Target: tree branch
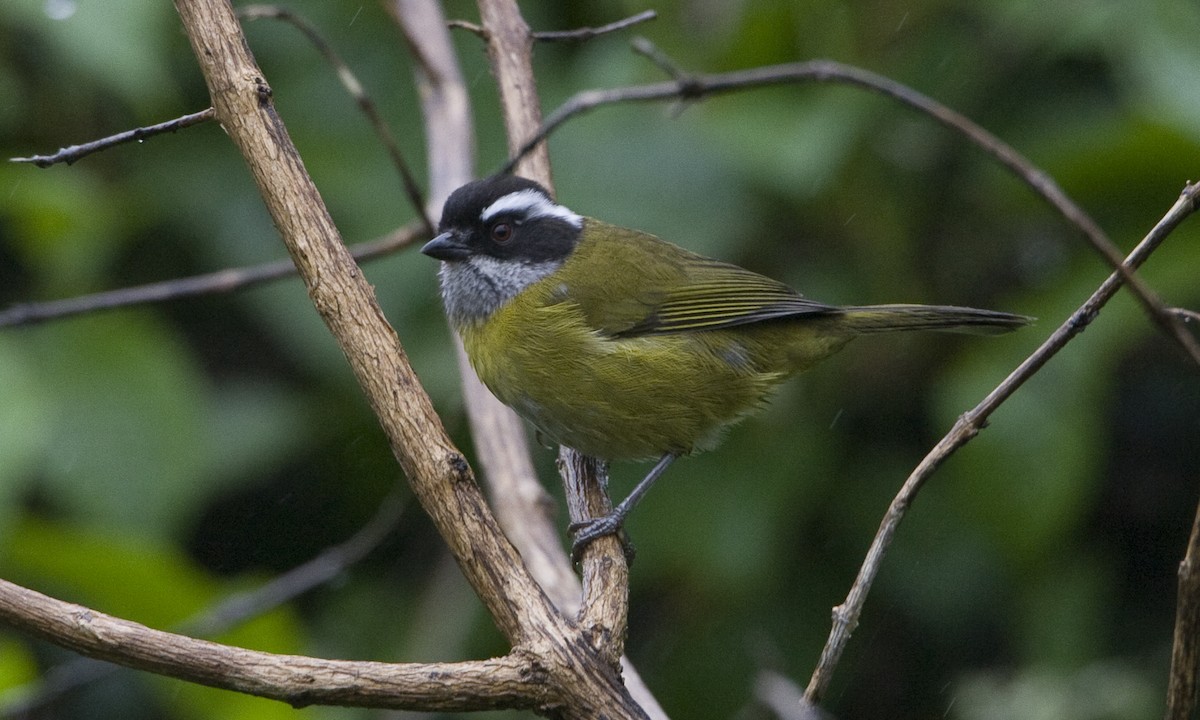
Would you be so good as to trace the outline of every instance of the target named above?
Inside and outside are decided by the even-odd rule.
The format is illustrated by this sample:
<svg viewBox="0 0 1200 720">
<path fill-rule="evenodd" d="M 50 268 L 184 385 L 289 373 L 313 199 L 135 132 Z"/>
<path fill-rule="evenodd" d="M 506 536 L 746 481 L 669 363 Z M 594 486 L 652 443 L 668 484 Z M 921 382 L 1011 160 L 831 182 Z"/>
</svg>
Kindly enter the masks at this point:
<svg viewBox="0 0 1200 720">
<path fill-rule="evenodd" d="M 0 311 L 0 328 L 33 324 L 80 314 L 219 293 L 228 293 L 296 275 L 298 270 L 292 260 L 283 260 L 252 266 L 226 269 L 204 274 L 51 301 L 14 304 Z M 358 244 L 350 248 L 351 256 L 360 261 L 373 260 L 409 246 L 420 239 L 429 237 L 420 223 L 413 223 L 398 229 L 383 238 Z"/>
<path fill-rule="evenodd" d="M 2 614 L 20 627 L 85 654 L 222 687 L 284 699 L 294 703 L 331 702 L 420 709 L 533 708 L 565 718 L 643 718 L 607 656 L 600 656 L 572 622 L 556 612 L 499 530 L 460 453 L 451 445 L 364 279 L 347 252 L 272 103 L 272 91 L 252 58 L 228 0 L 176 0 L 175 4 L 208 84 L 215 115 L 244 157 L 315 306 L 343 350 L 415 491 L 470 583 L 514 648 L 512 655 L 497 660 L 433 665 L 334 664 L 330 684 L 322 679 L 326 661 L 259 654 L 156 631 L 53 600 L 4 582 Z M 375 669 L 402 684 L 399 688 L 373 685 Z M 499 10 L 499 18 L 520 19 L 513 6 Z"/>
<path fill-rule="evenodd" d="M 541 42 L 583 42 L 605 34 L 621 31 L 637 25 L 657 18 L 657 13 L 653 10 L 647 10 L 629 17 L 597 27 L 586 27 L 563 31 L 540 31 L 532 33 L 534 40 Z"/>
<path fill-rule="evenodd" d="M 356 533 L 343 542 L 328 548 L 312 559 L 295 567 L 251 590 L 232 595 L 180 624 L 177 631 L 203 637 L 219 634 L 249 619 L 263 614 L 331 580 L 365 557 L 393 532 L 402 515 L 404 503 L 394 491 L 381 504 L 375 515 Z M 119 670 L 118 666 L 83 656 L 52 668 L 29 696 L 22 693 L 19 700 L 0 709 L 0 718 L 24 717 L 71 690 L 106 677 Z"/>
<path fill-rule="evenodd" d="M 1200 672 L 1200 565 L 1200 506 L 1198 506 L 1184 558 L 1178 568 L 1177 604 L 1167 698 L 1165 720 L 1192 720 L 1195 715 L 1199 682 L 1197 677 Z"/>
<path fill-rule="evenodd" d="M 535 664 L 517 654 L 495 659 L 455 663 L 405 664 L 329 660 L 252 651 L 160 631 L 46 596 L 0 579 L 0 617 L 18 629 L 89 656 L 188 681 L 282 701 L 298 707 L 315 703 L 438 711 L 458 711 L 537 706 L 537 699 L 546 694 L 545 677 Z M 455 693 L 446 692 L 447 678 L 454 678 Z"/>
<path fill-rule="evenodd" d="M 945 459 L 979 433 L 992 413 L 1069 342 L 1090 324 L 1104 305 L 1115 295 L 1129 273 L 1114 272 L 1099 287 L 1055 332 L 975 407 L 961 416 L 950 431 L 926 456 L 907 479 L 890 505 L 845 601 L 834 609 L 832 630 L 806 690 L 807 699 L 815 705 L 823 698 L 842 653 L 857 624 L 867 595 L 898 527 L 913 499 L 929 477 Z M 1200 199 L 1200 184 L 1187 186 L 1176 203 L 1123 262 L 1129 272 L 1141 265 L 1179 224 L 1197 209 Z"/>
<path fill-rule="evenodd" d="M 202 70 L 220 121 L 247 162 L 272 217 L 305 283 L 312 302 L 345 354 L 415 492 L 503 633 L 515 646 L 555 625 L 556 614 L 521 564 L 517 553 L 501 534 L 461 454 L 448 439 L 395 334 L 384 319 L 371 288 L 347 252 L 271 101 L 271 91 L 249 52 L 228 0 L 178 0 L 174 1 Z"/>
<path fill-rule="evenodd" d="M 60 163 L 72 164 L 76 161 L 90 154 L 118 145 L 131 142 L 141 142 L 153 136 L 182 129 L 214 119 L 215 113 L 211 107 L 199 112 L 190 114 L 161 123 L 134 129 L 82 144 L 64 147 L 52 155 L 10 158 L 10 162 L 32 164 L 44 168 Z"/>
<path fill-rule="evenodd" d="M 455 352 L 463 385 L 462 390 L 472 437 L 497 518 L 507 536 L 519 550 L 530 571 L 555 604 L 568 618 L 578 610 L 580 587 L 564 554 L 553 518 L 553 503 L 535 474 L 522 420 L 509 408 L 498 401 L 478 380 L 455 333 Z M 468 95 L 440 6 L 431 0 L 393 0 L 386 4 L 418 61 L 417 79 L 425 122 L 431 182 L 432 213 L 437 214 L 450 192 L 474 178 L 474 137 Z"/>
<path fill-rule="evenodd" d="M 578 42 L 587 41 L 602 35 L 620 31 L 653 19 L 657 19 L 657 13 L 653 10 L 647 10 L 624 19 L 593 28 L 587 27 L 564 31 L 536 31 L 532 33 L 533 40 L 543 42 Z M 446 23 L 447 27 L 462 29 L 472 33 L 486 41 L 488 36 L 486 29 L 482 26 L 462 20 L 455 19 Z"/>
</svg>

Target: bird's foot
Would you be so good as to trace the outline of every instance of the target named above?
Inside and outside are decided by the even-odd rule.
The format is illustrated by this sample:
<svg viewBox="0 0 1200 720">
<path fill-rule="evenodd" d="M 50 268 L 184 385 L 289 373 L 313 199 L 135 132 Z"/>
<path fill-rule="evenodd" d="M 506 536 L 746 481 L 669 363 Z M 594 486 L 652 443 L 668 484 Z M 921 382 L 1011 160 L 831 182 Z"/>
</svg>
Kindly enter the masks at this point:
<svg viewBox="0 0 1200 720">
<path fill-rule="evenodd" d="M 624 517 L 618 513 L 613 512 L 603 516 L 569 524 L 568 530 L 572 537 L 571 559 L 577 563 L 581 561 L 584 549 L 594 541 L 607 535 L 617 535 L 621 543 L 627 562 L 631 564 L 634 558 L 635 551 L 622 528 Z"/>
</svg>

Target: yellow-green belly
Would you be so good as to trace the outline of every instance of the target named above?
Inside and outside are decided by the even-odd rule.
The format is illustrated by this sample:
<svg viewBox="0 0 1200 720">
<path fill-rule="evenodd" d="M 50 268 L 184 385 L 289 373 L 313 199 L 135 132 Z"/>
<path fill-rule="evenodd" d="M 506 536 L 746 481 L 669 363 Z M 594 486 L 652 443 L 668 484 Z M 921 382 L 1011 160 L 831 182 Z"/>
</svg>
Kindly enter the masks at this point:
<svg viewBox="0 0 1200 720">
<path fill-rule="evenodd" d="M 586 454 L 610 460 L 652 458 L 668 453 L 685 454 L 713 446 L 726 426 L 757 408 L 785 378 L 839 349 L 850 337 L 821 327 L 785 322 L 748 325 L 730 329 L 622 338 L 605 337 L 588 329 L 578 308 L 569 302 L 541 306 L 518 297 L 481 324 L 459 328 L 469 357 L 480 378 L 498 398 L 540 429 L 548 438 Z"/>
</svg>

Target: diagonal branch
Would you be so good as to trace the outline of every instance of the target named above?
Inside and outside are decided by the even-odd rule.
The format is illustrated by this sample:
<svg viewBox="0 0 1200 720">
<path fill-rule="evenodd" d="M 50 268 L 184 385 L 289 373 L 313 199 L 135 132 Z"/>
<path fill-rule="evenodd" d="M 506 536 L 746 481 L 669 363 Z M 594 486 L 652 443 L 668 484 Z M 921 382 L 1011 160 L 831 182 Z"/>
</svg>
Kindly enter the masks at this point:
<svg viewBox="0 0 1200 720">
<path fill-rule="evenodd" d="M 867 595 L 898 527 L 912 501 L 925 482 L 943 461 L 978 434 L 992 413 L 1069 342 L 1089 325 L 1101 309 L 1115 294 L 1123 283 L 1122 273 L 1113 272 L 1100 286 L 1048 339 L 975 407 L 960 417 L 951 430 L 926 456 L 908 478 L 888 509 L 846 600 L 834 610 L 833 628 L 806 690 L 806 696 L 811 703 L 819 703 L 825 694 L 841 655 L 858 621 Z M 1176 203 L 1124 261 L 1125 270 L 1133 270 L 1142 264 L 1177 226 L 1200 207 L 1200 184 L 1187 186 Z"/>
<path fill-rule="evenodd" d="M 72 164 L 76 161 L 88 155 L 114 146 L 131 142 L 140 142 L 153 136 L 175 131 L 211 120 L 216 117 L 212 107 L 204 110 L 150 126 L 140 127 L 86 143 L 64 147 L 52 155 L 10 158 L 10 162 L 34 164 L 42 169 L 60 163 Z"/>
<path fill-rule="evenodd" d="M 461 454 L 450 441 L 412 369 L 394 332 L 384 319 L 373 292 L 346 249 L 271 100 L 271 91 L 251 55 L 228 0 L 176 0 L 175 4 L 202 70 L 219 119 L 247 162 L 269 212 L 299 270 L 314 306 L 340 345 L 417 496 L 505 636 L 516 646 L 544 627 L 556 627 L 556 614 L 499 530 Z"/>
</svg>

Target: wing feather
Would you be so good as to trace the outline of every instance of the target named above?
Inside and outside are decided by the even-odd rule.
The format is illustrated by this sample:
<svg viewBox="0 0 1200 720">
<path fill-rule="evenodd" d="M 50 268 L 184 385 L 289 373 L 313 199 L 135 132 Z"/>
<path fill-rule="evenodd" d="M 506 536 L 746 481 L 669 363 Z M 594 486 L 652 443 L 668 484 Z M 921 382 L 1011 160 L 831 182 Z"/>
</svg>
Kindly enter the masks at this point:
<svg viewBox="0 0 1200 720">
<path fill-rule="evenodd" d="M 611 337 L 630 337 L 700 330 L 713 330 L 783 318 L 835 313 L 839 308 L 806 299 L 785 284 L 737 266 L 701 256 L 647 234 L 601 223 L 588 218 L 589 230 L 605 233 L 611 241 L 598 248 L 585 240 L 576 249 L 574 259 L 585 262 L 599 260 L 588 255 L 603 253 L 603 262 L 613 273 L 613 281 L 621 288 L 637 287 L 646 289 L 635 298 L 611 287 L 589 282 L 586 291 L 576 284 L 568 289 L 567 296 L 579 304 L 591 326 Z"/>
</svg>

